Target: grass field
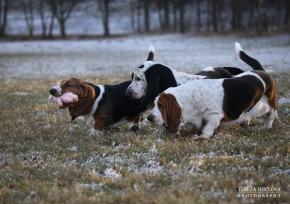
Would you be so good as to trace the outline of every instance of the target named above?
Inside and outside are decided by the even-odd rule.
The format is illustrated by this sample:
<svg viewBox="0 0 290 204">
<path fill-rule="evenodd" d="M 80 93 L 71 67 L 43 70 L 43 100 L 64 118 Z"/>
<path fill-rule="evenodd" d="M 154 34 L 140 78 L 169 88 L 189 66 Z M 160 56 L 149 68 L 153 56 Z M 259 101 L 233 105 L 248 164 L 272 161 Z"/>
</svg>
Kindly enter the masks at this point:
<svg viewBox="0 0 290 204">
<path fill-rule="evenodd" d="M 122 127 L 120 132 L 106 133 L 90 136 L 81 118 L 72 123 L 67 110 L 59 110 L 55 105 L 48 102 L 48 89 L 58 79 L 21 79 L 0 79 L 0 88 L 0 203 L 183 203 L 247 203 L 251 202 L 260 203 L 277 202 L 290 203 L 290 103 L 280 104 L 278 110 L 281 122 L 274 121 L 274 127 L 270 130 L 262 129 L 263 119 L 256 119 L 248 128 L 235 127 L 221 128 L 216 136 L 208 141 L 193 141 L 189 135 L 177 136 L 169 134 L 157 136 L 153 134 L 155 127 L 148 124 L 143 125 L 139 133 L 131 133 L 126 126 Z M 280 188 L 280 198 L 238 198 L 238 188 L 246 186 L 263 187 L 275 187 Z M 275 77 L 277 84 L 279 97 L 290 98 L 289 92 L 290 74 L 279 73 Z M 127 77 L 111 78 L 86 78 L 95 83 L 112 83 L 124 80 Z"/>
</svg>

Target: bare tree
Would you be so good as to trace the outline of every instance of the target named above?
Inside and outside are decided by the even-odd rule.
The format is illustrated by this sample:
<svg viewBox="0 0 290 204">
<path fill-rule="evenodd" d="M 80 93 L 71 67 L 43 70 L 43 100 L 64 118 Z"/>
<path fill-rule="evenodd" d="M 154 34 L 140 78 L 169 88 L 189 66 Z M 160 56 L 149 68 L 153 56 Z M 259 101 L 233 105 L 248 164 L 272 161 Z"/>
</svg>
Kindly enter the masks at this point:
<svg viewBox="0 0 290 204">
<path fill-rule="evenodd" d="M 40 0 L 38 7 L 38 11 L 40 16 L 41 21 L 42 33 L 42 37 L 45 37 L 46 36 L 47 28 L 46 22 L 45 19 L 45 4 L 44 0 Z"/>
<path fill-rule="evenodd" d="M 257 32 L 260 34 L 268 31 L 268 20 L 267 13 L 266 0 L 259 0 L 258 17 L 258 24 L 257 28 L 258 28 Z"/>
<path fill-rule="evenodd" d="M 212 0 L 212 14 L 211 12 L 212 19 L 212 23 L 214 32 L 218 32 L 218 19 L 217 15 L 218 5 L 218 0 Z"/>
<path fill-rule="evenodd" d="M 134 32 L 136 29 L 136 20 L 135 16 L 136 6 L 136 1 L 134 0 L 130 0 L 130 11 L 131 27 Z"/>
<path fill-rule="evenodd" d="M 199 33 L 201 30 L 201 9 L 200 0 L 196 0 L 196 8 L 197 22 L 197 29 Z"/>
<path fill-rule="evenodd" d="M 241 8 L 240 0 L 232 0 L 231 4 L 232 8 L 232 17 L 231 26 L 233 31 L 235 31 L 240 30 L 241 26 L 241 10 L 240 6 Z"/>
<path fill-rule="evenodd" d="M 142 31 L 142 23 L 141 19 L 142 21 L 142 15 L 141 17 L 142 13 L 142 3 L 141 1 L 137 1 L 136 10 L 136 15 L 137 29 L 137 33 L 141 33 Z"/>
<path fill-rule="evenodd" d="M 42 30 L 42 37 L 44 38 L 48 36 L 48 37 L 52 37 L 54 24 L 54 19 L 55 17 L 53 11 L 52 13 L 51 5 L 51 1 L 49 0 L 40 0 L 38 1 L 40 2 L 36 3 L 37 9 L 37 11 L 40 17 L 41 26 Z"/>
<path fill-rule="evenodd" d="M 162 30 L 163 30 L 164 26 L 163 20 L 162 9 L 163 11 L 162 6 L 162 4 L 160 0 L 158 1 L 156 1 L 158 15 L 159 25 L 159 29 Z"/>
<path fill-rule="evenodd" d="M 7 19 L 8 11 L 8 0 L 0 0 L 0 37 L 1 37 L 5 36 L 6 32 Z"/>
<path fill-rule="evenodd" d="M 51 11 L 54 15 L 58 22 L 60 27 L 60 33 L 61 37 L 65 38 L 66 36 L 66 22 L 69 18 L 71 14 L 71 13 L 79 1 L 80 0 L 50 0 L 50 3 Z"/>
<path fill-rule="evenodd" d="M 284 22 L 283 22 L 285 27 L 288 27 L 290 30 L 290 22 L 289 24 L 290 20 L 290 1 L 288 1 L 290 0 L 286 1 L 285 12 L 284 18 Z"/>
<path fill-rule="evenodd" d="M 98 4 L 99 2 L 98 6 L 100 14 L 102 21 L 104 32 L 104 36 L 109 36 L 110 34 L 109 22 L 110 10 L 110 0 L 97 0 Z"/>
<path fill-rule="evenodd" d="M 173 26 L 173 30 L 176 31 L 177 31 L 178 23 L 178 11 L 177 6 L 178 8 L 177 4 L 178 6 L 178 0 L 172 0 L 172 4 L 173 16 L 173 21 L 172 19 Z"/>
<path fill-rule="evenodd" d="M 170 29 L 170 9 L 169 0 L 163 0 L 163 12 L 164 18 L 164 22 L 163 26 L 164 24 L 163 30 L 165 31 L 169 31 Z"/>
<path fill-rule="evenodd" d="M 206 26 L 208 33 L 210 31 L 211 21 L 210 15 L 211 9 L 211 7 L 210 0 L 206 0 L 206 13 L 207 13 L 206 17 L 207 17 Z"/>
<path fill-rule="evenodd" d="M 146 33 L 150 32 L 150 21 L 149 10 L 150 0 L 143 0 L 144 16 L 144 20 L 145 32 L 148 32 Z"/>
<path fill-rule="evenodd" d="M 31 0 L 22 0 L 21 3 L 21 4 L 23 11 L 28 32 L 30 37 L 32 37 L 34 33 L 34 12 L 33 1 Z"/>
<path fill-rule="evenodd" d="M 50 37 L 50 39 L 53 35 L 54 22 L 55 18 L 55 14 L 52 12 L 51 14 L 49 28 L 48 33 L 48 37 Z"/>
<path fill-rule="evenodd" d="M 178 7 L 179 11 L 179 32 L 181 33 L 185 33 L 186 29 L 185 22 L 185 10 L 186 0 L 180 0 L 179 3 Z"/>
</svg>

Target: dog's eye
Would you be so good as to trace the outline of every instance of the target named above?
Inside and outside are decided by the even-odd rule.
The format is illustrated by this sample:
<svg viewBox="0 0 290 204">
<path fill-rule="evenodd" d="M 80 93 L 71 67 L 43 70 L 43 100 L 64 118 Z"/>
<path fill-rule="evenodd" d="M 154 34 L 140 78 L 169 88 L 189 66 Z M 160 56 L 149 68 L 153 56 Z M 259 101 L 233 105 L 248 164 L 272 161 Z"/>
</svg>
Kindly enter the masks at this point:
<svg viewBox="0 0 290 204">
<path fill-rule="evenodd" d="M 142 79 L 138 77 L 135 77 L 135 78 L 136 81 L 140 81 Z"/>
</svg>

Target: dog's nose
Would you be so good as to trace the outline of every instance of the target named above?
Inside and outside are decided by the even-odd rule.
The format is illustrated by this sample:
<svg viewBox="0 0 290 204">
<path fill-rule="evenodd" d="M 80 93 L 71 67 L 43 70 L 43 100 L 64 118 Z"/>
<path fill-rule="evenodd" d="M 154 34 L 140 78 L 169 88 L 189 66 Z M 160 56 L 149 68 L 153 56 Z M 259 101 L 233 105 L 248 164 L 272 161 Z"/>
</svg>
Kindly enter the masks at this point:
<svg viewBox="0 0 290 204">
<path fill-rule="evenodd" d="M 147 118 L 148 121 L 153 122 L 154 121 L 154 117 L 151 113 Z"/>
<path fill-rule="evenodd" d="M 57 92 L 58 91 L 54 88 L 51 88 L 49 91 L 50 94 L 54 96 Z"/>
</svg>

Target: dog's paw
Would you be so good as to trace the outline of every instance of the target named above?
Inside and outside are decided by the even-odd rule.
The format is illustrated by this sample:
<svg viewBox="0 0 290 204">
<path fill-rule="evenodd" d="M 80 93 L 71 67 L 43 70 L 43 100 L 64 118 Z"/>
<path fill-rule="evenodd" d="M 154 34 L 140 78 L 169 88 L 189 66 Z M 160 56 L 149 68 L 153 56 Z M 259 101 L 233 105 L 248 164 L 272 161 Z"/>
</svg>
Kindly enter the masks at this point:
<svg viewBox="0 0 290 204">
<path fill-rule="evenodd" d="M 93 128 L 92 128 L 88 130 L 90 138 L 91 137 L 96 136 L 100 136 L 104 134 L 104 131 L 96 130 Z"/>
<path fill-rule="evenodd" d="M 140 128 L 139 127 L 138 125 L 132 125 L 130 128 L 131 131 L 134 132 L 138 132 Z"/>
<path fill-rule="evenodd" d="M 195 134 L 194 136 L 193 134 L 193 139 L 196 140 L 201 141 L 210 139 L 210 136 L 203 134 L 199 135 Z"/>
<path fill-rule="evenodd" d="M 250 126 L 250 120 L 246 120 L 244 121 L 239 124 L 241 126 L 239 127 L 246 128 Z"/>
</svg>

